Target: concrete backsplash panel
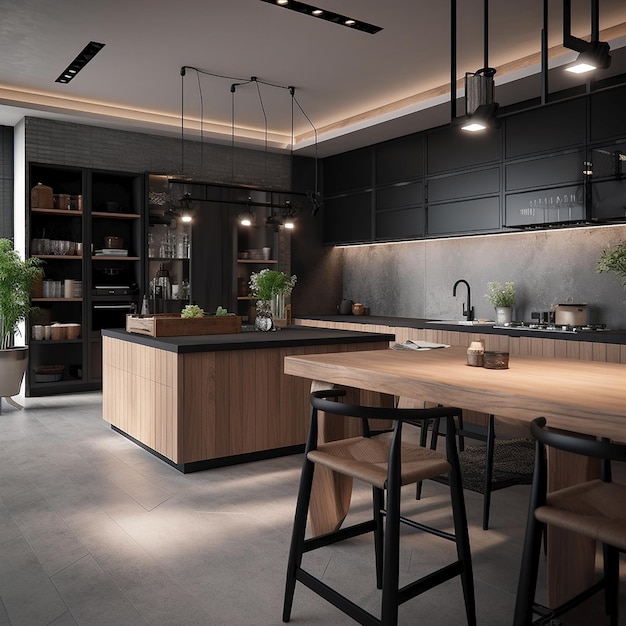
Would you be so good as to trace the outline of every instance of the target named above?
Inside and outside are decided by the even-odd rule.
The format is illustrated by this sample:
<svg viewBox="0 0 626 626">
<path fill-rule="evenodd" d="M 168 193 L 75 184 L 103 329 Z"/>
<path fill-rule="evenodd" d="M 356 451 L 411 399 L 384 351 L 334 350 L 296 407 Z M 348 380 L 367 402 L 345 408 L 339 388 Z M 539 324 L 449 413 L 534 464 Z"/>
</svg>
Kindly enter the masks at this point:
<svg viewBox="0 0 626 626">
<path fill-rule="evenodd" d="M 626 225 L 613 226 L 515 233 L 342 248 L 343 274 L 343 297 L 360 301 L 370 308 L 372 315 L 378 315 L 440 319 L 462 319 L 463 304 L 467 301 L 466 288 L 460 284 L 455 298 L 452 294 L 455 281 L 462 278 L 468 281 L 471 287 L 471 297 L 477 318 L 494 319 L 494 309 L 484 297 L 488 281 L 514 281 L 518 293 L 514 319 L 530 321 L 532 311 L 547 311 L 555 304 L 562 302 L 587 302 L 589 306 L 589 322 L 603 323 L 612 328 L 626 328 L 626 295 L 614 273 L 597 274 L 595 269 L 598 258 L 604 249 L 626 239 Z"/>
</svg>

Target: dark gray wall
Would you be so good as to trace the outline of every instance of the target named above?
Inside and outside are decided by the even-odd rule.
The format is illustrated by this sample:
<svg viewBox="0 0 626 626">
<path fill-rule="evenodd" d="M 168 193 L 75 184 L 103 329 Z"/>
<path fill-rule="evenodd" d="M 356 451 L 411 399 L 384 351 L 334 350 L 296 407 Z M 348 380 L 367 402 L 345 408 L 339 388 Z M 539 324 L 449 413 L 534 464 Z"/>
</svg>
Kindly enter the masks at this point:
<svg viewBox="0 0 626 626">
<path fill-rule="evenodd" d="M 13 127 L 0 126 L 0 198 L 1 206 L 0 237 L 13 237 L 13 209 L 14 211 L 13 196 L 14 192 L 13 187 Z"/>
<path fill-rule="evenodd" d="M 370 306 L 372 315 L 382 315 L 440 319 L 463 319 L 462 306 L 466 299 L 464 287 L 460 286 L 456 297 L 451 296 L 455 281 L 464 277 L 470 284 L 477 318 L 494 319 L 494 310 L 484 297 L 488 281 L 514 281 L 517 289 L 516 319 L 530 321 L 530 311 L 546 311 L 554 304 L 570 300 L 589 303 L 590 322 L 603 323 L 614 329 L 626 329 L 626 295 L 613 273 L 596 274 L 595 269 L 598 258 L 604 249 L 626 239 L 626 225 L 549 231 L 539 231 L 387 244 L 347 247 L 341 249 L 343 269 L 343 296 Z"/>
</svg>

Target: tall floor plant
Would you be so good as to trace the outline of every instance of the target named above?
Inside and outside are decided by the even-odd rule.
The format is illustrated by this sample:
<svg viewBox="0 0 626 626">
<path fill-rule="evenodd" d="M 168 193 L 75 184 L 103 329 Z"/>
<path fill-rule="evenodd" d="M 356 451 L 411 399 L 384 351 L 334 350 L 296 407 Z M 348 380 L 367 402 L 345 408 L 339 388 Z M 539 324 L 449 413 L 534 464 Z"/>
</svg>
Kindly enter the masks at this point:
<svg viewBox="0 0 626 626">
<path fill-rule="evenodd" d="M 31 305 L 32 290 L 36 282 L 43 277 L 42 261 L 34 257 L 23 260 L 14 248 L 12 241 L 6 238 L 0 238 L 0 349 L 5 350 L 13 345 L 15 335 L 19 332 L 19 324 L 27 319 L 30 313 L 38 309 Z"/>
</svg>

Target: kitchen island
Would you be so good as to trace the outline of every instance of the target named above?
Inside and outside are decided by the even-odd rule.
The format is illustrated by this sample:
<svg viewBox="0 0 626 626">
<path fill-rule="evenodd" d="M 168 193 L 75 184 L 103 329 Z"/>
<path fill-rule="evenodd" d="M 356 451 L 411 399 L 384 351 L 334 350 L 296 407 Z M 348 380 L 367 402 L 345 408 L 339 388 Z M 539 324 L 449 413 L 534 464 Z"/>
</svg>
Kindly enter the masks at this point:
<svg viewBox="0 0 626 626">
<path fill-rule="evenodd" d="M 276 332 L 247 332 L 218 335 L 155 337 L 134 334 L 121 330 L 103 330 L 103 418 L 116 430 L 184 473 L 303 451 L 308 425 L 310 382 L 283 374 L 283 360 L 287 356 L 384 349 L 394 340 L 393 334 L 309 328 L 289 327 Z"/>
</svg>

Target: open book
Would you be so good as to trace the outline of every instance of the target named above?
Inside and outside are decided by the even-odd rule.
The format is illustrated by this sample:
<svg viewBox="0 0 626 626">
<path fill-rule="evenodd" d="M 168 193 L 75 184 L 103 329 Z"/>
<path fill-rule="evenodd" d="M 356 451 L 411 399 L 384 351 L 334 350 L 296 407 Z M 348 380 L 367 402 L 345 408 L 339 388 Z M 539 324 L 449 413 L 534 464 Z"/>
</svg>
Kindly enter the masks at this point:
<svg viewBox="0 0 626 626">
<path fill-rule="evenodd" d="M 407 339 L 404 343 L 400 344 L 396 343 L 391 346 L 391 349 L 400 350 L 415 350 L 419 351 L 423 350 L 427 350 L 450 347 L 449 345 L 445 344 L 436 343 L 420 340 Z"/>
</svg>

